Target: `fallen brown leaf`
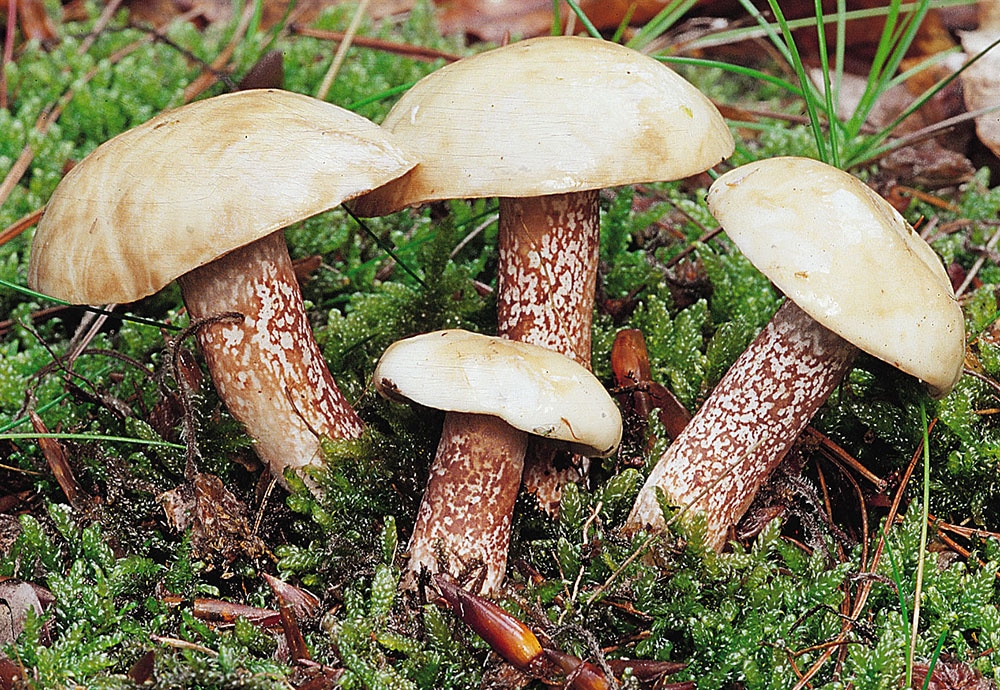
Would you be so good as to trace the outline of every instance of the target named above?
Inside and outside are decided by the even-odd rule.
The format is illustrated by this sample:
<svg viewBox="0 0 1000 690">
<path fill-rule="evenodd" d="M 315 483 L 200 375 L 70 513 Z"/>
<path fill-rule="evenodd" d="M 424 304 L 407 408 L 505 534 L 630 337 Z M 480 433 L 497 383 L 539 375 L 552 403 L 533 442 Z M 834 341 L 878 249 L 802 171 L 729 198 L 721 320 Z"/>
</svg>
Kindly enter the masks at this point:
<svg viewBox="0 0 1000 690">
<path fill-rule="evenodd" d="M 911 688 L 931 690 L 996 690 L 996 684 L 984 677 L 969 665 L 954 660 L 939 659 L 931 672 L 929 681 L 927 680 L 928 668 L 927 663 L 914 663 Z"/>
<path fill-rule="evenodd" d="M 964 93 L 965 106 L 970 112 L 991 106 L 1000 105 L 1000 47 L 995 47 L 980 58 L 963 72 L 961 76 Z M 988 48 L 992 43 L 1000 39 L 1000 2 L 993 0 L 979 3 L 980 9 L 980 24 L 978 30 L 960 32 L 961 44 L 968 58 L 972 58 Z M 1000 112 L 995 111 L 976 118 L 976 133 L 981 142 L 992 151 L 994 155 L 1000 156 Z"/>
<path fill-rule="evenodd" d="M 302 604 L 301 590 L 292 586 L 277 578 L 265 573 L 264 577 L 278 600 L 281 624 L 290 658 L 297 661 L 311 659 L 308 648 L 298 624 L 299 610 L 295 607 Z"/>
<path fill-rule="evenodd" d="M 55 438 L 39 437 L 37 440 L 49 467 L 68 501 L 71 505 L 75 503 L 80 493 L 80 488 L 72 472 L 65 449 Z M 48 429 L 39 415 L 33 410 L 28 413 L 33 427 L 36 433 L 43 434 L 49 434 Z"/>
<path fill-rule="evenodd" d="M 47 589 L 29 582 L 13 579 L 0 580 L 0 647 L 15 641 L 24 629 L 24 623 L 29 612 L 40 615 L 56 600 Z M 48 644 L 48 635 L 44 634 L 42 644 Z"/>
<path fill-rule="evenodd" d="M 193 555 L 210 563 L 221 560 L 228 564 L 240 556 L 257 557 L 267 552 L 264 544 L 252 531 L 248 522 L 246 506 L 227 490 L 217 476 L 199 472 L 191 481 L 160 496 L 160 502 L 171 525 L 180 532 L 190 529 Z"/>
</svg>

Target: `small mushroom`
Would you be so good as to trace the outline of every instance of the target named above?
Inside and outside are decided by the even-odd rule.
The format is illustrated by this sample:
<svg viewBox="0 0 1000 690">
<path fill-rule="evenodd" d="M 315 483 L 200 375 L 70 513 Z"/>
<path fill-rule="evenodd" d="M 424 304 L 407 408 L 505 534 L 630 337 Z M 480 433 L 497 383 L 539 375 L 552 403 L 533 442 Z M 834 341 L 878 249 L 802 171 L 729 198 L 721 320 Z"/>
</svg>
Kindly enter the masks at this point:
<svg viewBox="0 0 1000 690">
<path fill-rule="evenodd" d="M 789 157 L 759 161 L 728 172 L 713 183 L 707 201 L 710 209 L 747 258 L 785 293 L 786 301 L 750 347 L 738 358 L 685 429 L 659 460 L 639 495 L 626 524 L 626 530 L 665 527 L 656 492 L 661 491 L 669 503 L 705 517 L 708 545 L 721 550 L 729 527 L 739 520 L 761 485 L 848 370 L 859 348 L 924 381 L 934 396 L 946 396 L 961 376 L 965 350 L 963 316 L 939 258 L 888 203 L 855 177 L 819 161 Z"/>
<path fill-rule="evenodd" d="M 315 343 L 282 233 L 284 227 L 331 208 L 406 172 L 415 164 L 391 143 L 386 132 L 360 116 L 313 98 L 280 90 L 250 90 L 215 97 L 166 112 L 100 146 L 69 172 L 56 189 L 34 235 L 28 275 L 28 285 L 51 296 L 79 304 L 134 302 L 178 279 L 192 321 L 229 311 L 243 314 L 242 322 L 210 321 L 198 330 L 197 339 L 221 399 L 256 442 L 256 451 L 279 479 L 287 467 L 298 469 L 318 461 L 321 437 L 348 438 L 360 436 L 363 424 L 333 380 Z"/>
<path fill-rule="evenodd" d="M 403 587 L 413 586 L 421 569 L 438 572 L 440 563 L 451 576 L 463 576 L 465 567 L 482 566 L 481 594 L 493 592 L 503 579 L 510 536 L 510 527 L 527 440 L 530 434 L 564 443 L 588 456 L 608 456 L 616 450 L 623 430 L 620 413 L 604 387 L 587 369 L 567 357 L 542 347 L 458 330 L 444 330 L 397 341 L 384 352 L 373 374 L 375 387 L 383 396 L 447 411 L 440 440 L 408 548 L 410 558 Z"/>
<path fill-rule="evenodd" d="M 362 215 L 384 215 L 408 206 L 444 199 L 500 196 L 498 291 L 498 335 L 554 349 L 589 367 L 599 244 L 599 189 L 621 185 L 681 179 L 711 168 L 733 152 L 734 140 L 716 107 L 694 87 L 655 59 L 612 42 L 562 35 L 526 40 L 455 62 L 422 79 L 402 97 L 381 124 L 420 158 L 420 164 L 409 174 L 353 202 L 354 211 Z M 557 507 L 562 484 L 546 461 L 537 466 L 529 461 L 525 483 L 549 511 Z"/>
</svg>

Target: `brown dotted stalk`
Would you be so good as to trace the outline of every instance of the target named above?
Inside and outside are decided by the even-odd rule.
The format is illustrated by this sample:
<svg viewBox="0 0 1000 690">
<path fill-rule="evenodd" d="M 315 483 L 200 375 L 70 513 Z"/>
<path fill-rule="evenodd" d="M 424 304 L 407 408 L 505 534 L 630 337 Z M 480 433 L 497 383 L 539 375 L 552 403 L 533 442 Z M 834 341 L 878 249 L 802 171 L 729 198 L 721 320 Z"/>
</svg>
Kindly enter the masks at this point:
<svg viewBox="0 0 1000 690">
<path fill-rule="evenodd" d="M 500 199 L 498 294 L 498 334 L 508 338 L 543 346 L 570 357 L 589 369 L 591 356 L 591 331 L 599 254 L 599 191 L 591 191 L 526 198 L 504 198 Z M 522 480 L 525 490 L 535 495 L 543 509 L 553 515 L 557 512 L 564 483 L 580 478 L 575 466 L 557 467 L 558 450 L 541 439 L 529 443 Z"/>
<path fill-rule="evenodd" d="M 788 299 L 765 328 L 729 370 L 694 417 L 660 459 L 647 480 L 626 523 L 626 530 L 664 529 L 664 518 L 656 497 L 659 489 L 670 504 L 684 509 L 686 518 L 699 513 L 705 518 L 708 545 L 718 550 L 724 545 L 729 527 L 735 524 L 745 512 L 761 484 L 782 459 L 814 415 L 847 372 L 857 348 L 809 317 Z"/>
<path fill-rule="evenodd" d="M 321 454 L 321 438 L 356 438 L 362 434 L 363 424 L 330 375 L 313 335 L 283 236 L 280 231 L 231 252 L 179 278 L 185 303 L 193 321 L 228 311 L 243 314 L 242 322 L 224 321 L 206 324 L 196 335 L 215 386 L 231 414 L 242 423 L 255 442 L 255 451 L 279 479 L 287 467 L 298 469 L 317 462 Z"/>
<path fill-rule="evenodd" d="M 457 578 L 476 574 L 480 594 L 491 594 L 504 579 L 512 514 L 518 492 L 527 435 L 495 416 L 450 412 L 445 417 L 440 440 L 408 549 L 410 557 L 402 587 L 412 587 L 423 568 L 436 573 L 445 572 Z"/>
</svg>

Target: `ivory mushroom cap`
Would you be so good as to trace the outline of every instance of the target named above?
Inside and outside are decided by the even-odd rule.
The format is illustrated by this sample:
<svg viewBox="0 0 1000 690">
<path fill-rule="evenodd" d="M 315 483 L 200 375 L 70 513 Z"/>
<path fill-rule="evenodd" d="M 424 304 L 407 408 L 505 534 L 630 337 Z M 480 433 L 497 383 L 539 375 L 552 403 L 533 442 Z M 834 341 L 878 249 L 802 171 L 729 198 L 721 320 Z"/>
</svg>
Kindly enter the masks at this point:
<svg viewBox="0 0 1000 690">
<path fill-rule="evenodd" d="M 964 355 L 964 322 L 946 275 L 936 255 L 889 204 L 852 176 L 817 160 L 778 157 L 743 166 L 718 178 L 708 193 L 709 209 L 750 260 L 785 292 L 787 299 L 756 338 L 732 365 L 697 412 L 651 470 L 626 523 L 625 531 L 665 527 L 660 497 L 704 518 L 704 543 L 720 550 L 761 486 L 848 371 L 859 348 L 925 380 L 934 395 L 947 395 L 961 374 Z"/>
<path fill-rule="evenodd" d="M 522 431 L 571 444 L 588 455 L 606 457 L 615 451 L 621 439 L 622 423 L 619 410 L 601 383 L 585 368 L 567 357 L 539 346 L 454 329 L 419 335 L 396 342 L 385 351 L 373 374 L 376 389 L 387 398 L 409 400 L 434 409 L 495 416 Z"/>
<path fill-rule="evenodd" d="M 736 168 L 717 179 L 708 193 L 707 206 L 748 259 L 808 315 L 859 348 L 924 381 L 935 395 L 946 396 L 961 376 L 965 351 L 963 315 L 941 262 L 932 249 L 892 207 L 856 177 L 821 162 L 803 158 L 786 157 L 760 161 Z"/>
<path fill-rule="evenodd" d="M 316 99 L 282 90 L 249 90 L 218 96 L 163 113 L 101 145 L 68 173 L 56 189 L 35 232 L 28 273 L 28 284 L 41 292 L 74 303 L 128 303 L 154 293 L 179 276 L 230 251 L 308 217 L 330 209 L 408 171 L 415 163 L 393 146 L 382 129 L 358 115 Z"/>
<path fill-rule="evenodd" d="M 709 99 L 665 65 L 637 51 L 600 39 L 560 36 L 526 40 L 457 61 L 422 79 L 399 100 L 381 124 L 421 160 L 410 174 L 355 201 L 352 208 L 361 215 L 384 215 L 407 206 L 442 199 L 485 197 L 523 197 L 558 194 L 646 182 L 680 179 L 709 169 L 732 153 L 735 144 L 726 123 Z"/>
<path fill-rule="evenodd" d="M 66 175 L 55 191 L 35 232 L 28 273 L 29 286 L 72 303 L 129 303 L 156 292 L 177 278 L 205 361 L 221 399 L 254 440 L 256 452 L 279 480 L 288 468 L 300 469 L 320 462 L 322 438 L 355 438 L 363 432 L 363 423 L 337 387 L 314 340 L 282 229 L 397 177 L 415 165 L 379 127 L 357 115 L 317 99 L 281 90 L 249 90 L 206 99 L 163 114 L 102 144 Z"/>
<path fill-rule="evenodd" d="M 713 167 L 734 150 L 733 137 L 719 112 L 707 97 L 663 64 L 642 53 L 608 41 L 562 35 L 522 41 L 455 62 L 422 79 L 402 97 L 381 125 L 421 160 L 409 174 L 352 202 L 352 208 L 361 215 L 384 215 L 408 206 L 441 199 L 499 197 L 497 292 L 497 333 L 506 338 L 544 346 L 570 356 L 587 367 L 591 358 L 591 331 L 599 250 L 599 189 L 620 185 L 681 179 Z M 575 466 L 556 467 L 554 448 L 540 441 L 528 453 L 522 482 L 547 512 L 556 512 L 563 483 L 580 474 Z"/>
</svg>

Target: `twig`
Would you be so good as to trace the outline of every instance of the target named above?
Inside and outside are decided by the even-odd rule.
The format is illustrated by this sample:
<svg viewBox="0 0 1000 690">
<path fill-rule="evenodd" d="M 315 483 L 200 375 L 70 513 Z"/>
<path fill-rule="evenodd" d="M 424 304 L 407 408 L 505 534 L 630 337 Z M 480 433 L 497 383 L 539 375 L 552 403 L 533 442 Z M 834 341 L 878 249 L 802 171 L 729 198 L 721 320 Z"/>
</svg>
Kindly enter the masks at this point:
<svg viewBox="0 0 1000 690">
<path fill-rule="evenodd" d="M 6 73 L 6 65 L 13 60 L 13 49 L 15 37 L 15 30 L 17 23 L 17 0 L 8 0 L 7 5 L 7 13 L 6 32 L 2 55 L 2 59 L 0 59 L 0 109 L 8 109 L 8 99 Z"/>
<path fill-rule="evenodd" d="M 149 636 L 151 641 L 165 645 L 174 648 L 200 652 L 214 657 L 218 656 L 218 652 L 207 647 L 181 639 L 173 638 L 153 634 Z"/>
<path fill-rule="evenodd" d="M 995 395 L 1000 395 L 1000 384 L 992 378 L 967 367 L 963 369 L 963 375 L 968 375 L 978 379 L 992 388 Z"/>
<path fill-rule="evenodd" d="M 5 203 L 10 194 L 28 169 L 34 158 L 35 150 L 30 144 L 26 144 L 9 170 L 6 176 L 0 185 L 0 205 Z M 40 113 L 34 124 L 34 130 L 41 135 L 45 134 L 53 123 L 57 120 L 63 109 L 71 99 L 75 93 L 69 88 L 55 103 L 48 106 Z"/>
<path fill-rule="evenodd" d="M 499 217 L 499 213 L 495 213 L 489 215 L 483 222 L 467 234 L 459 241 L 451 252 L 449 258 L 454 259 L 470 241 L 483 232 L 491 225 L 497 221 Z"/>
<path fill-rule="evenodd" d="M 210 65 L 210 69 L 205 71 L 185 88 L 183 102 L 188 104 L 220 78 L 220 73 L 232 57 L 238 44 L 244 37 L 254 15 L 256 3 L 248 2 L 231 39 Z M 229 81 L 226 85 L 235 88 Z"/>
<path fill-rule="evenodd" d="M 874 474 L 840 446 L 824 434 L 811 426 L 807 426 L 805 436 L 817 443 L 833 457 L 850 467 L 873 485 L 880 491 L 884 490 L 887 486 L 888 482 Z"/>
<path fill-rule="evenodd" d="M 873 580 L 865 580 L 861 585 L 850 616 L 846 618 L 840 634 L 810 667 L 791 690 L 802 690 L 830 658 L 835 650 L 839 648 L 847 641 L 847 637 L 862 612 L 870 592 Z M 923 440 L 914 453 L 903 475 L 886 519 L 886 525 L 891 526 L 895 522 L 905 489 L 911 477 L 917 462 L 923 454 Z M 875 572 L 884 550 L 887 531 L 883 530 L 867 570 L 868 574 Z M 936 418 L 928 426 L 928 435 L 936 423 Z"/>
<path fill-rule="evenodd" d="M 863 564 L 867 558 L 869 532 L 867 511 L 865 510 L 864 499 L 864 495 L 858 483 L 851 474 L 841 463 L 837 457 L 832 456 L 828 456 L 831 462 L 840 469 L 846 479 L 852 487 L 859 501 L 862 524 L 862 535 L 861 542 L 862 546 L 861 561 Z M 830 518 L 832 523 L 833 517 L 831 513 Z"/>
<path fill-rule="evenodd" d="M 0 205 L 5 203 L 10 194 L 27 170 L 34 158 L 35 152 L 31 145 L 25 145 L 17 159 L 0 185 Z M 40 135 L 46 134 L 48 130 L 58 119 L 66 105 L 71 101 L 75 94 L 73 88 L 68 88 L 58 100 L 48 106 L 39 114 L 34 126 L 35 131 Z M 149 39 L 144 39 L 130 44 L 108 57 L 108 62 L 114 64 L 146 43 Z M 97 66 L 86 73 L 80 83 L 84 84 L 92 80 L 99 72 L 102 66 Z"/>
<path fill-rule="evenodd" d="M 23 233 L 26 230 L 36 224 L 43 214 L 45 207 L 43 206 L 22 217 L 0 232 L 0 245 L 4 244 Z"/>
<path fill-rule="evenodd" d="M 81 43 L 78 50 L 79 55 L 87 52 L 97 38 L 110 22 L 114 15 L 122 4 L 122 0 L 110 0 L 105 6 L 90 32 Z"/>
<path fill-rule="evenodd" d="M 1000 227 L 998 227 L 991 236 L 984 248 L 984 250 L 976 260 L 973 265 L 967 273 L 962 283 L 955 291 L 956 297 L 960 297 L 972 282 L 979 271 L 984 264 L 990 251 L 995 248 L 1000 237 Z"/>
<path fill-rule="evenodd" d="M 354 36 L 353 44 L 361 47 L 399 55 L 413 59 L 428 62 L 443 60 L 447 62 L 455 62 L 461 59 L 461 56 L 427 47 L 395 42 L 373 37 L 361 36 Z M 339 42 L 346 40 L 346 32 L 339 32 L 327 31 L 293 24 L 289 30 L 294 34 L 324 40 Z"/>
<path fill-rule="evenodd" d="M 325 100 L 337 74 L 361 24 L 362 19 L 366 13 L 370 0 L 361 0 L 357 7 L 343 39 L 340 43 L 332 61 L 316 94 L 316 99 Z"/>
</svg>

